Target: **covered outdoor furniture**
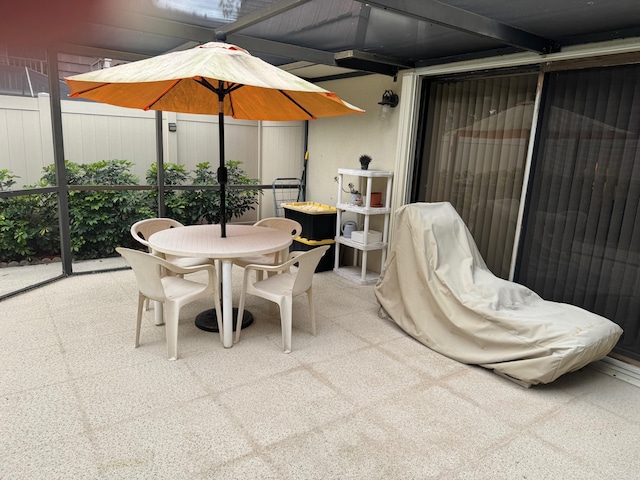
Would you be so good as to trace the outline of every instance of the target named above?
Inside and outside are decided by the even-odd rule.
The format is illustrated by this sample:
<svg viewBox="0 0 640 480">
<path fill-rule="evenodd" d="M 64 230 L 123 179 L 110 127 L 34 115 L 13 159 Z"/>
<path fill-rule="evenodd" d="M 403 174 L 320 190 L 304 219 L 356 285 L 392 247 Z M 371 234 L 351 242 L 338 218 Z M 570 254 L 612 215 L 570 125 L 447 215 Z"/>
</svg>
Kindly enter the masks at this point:
<svg viewBox="0 0 640 480">
<path fill-rule="evenodd" d="M 467 227 L 451 204 L 444 202 L 405 205 L 396 211 L 393 242 L 380 280 L 375 288 L 375 294 L 380 304 L 392 319 L 409 334 L 433 350 L 466 364 L 477 364 L 529 385 L 551 382 L 565 373 L 577 370 L 607 355 L 623 332 L 619 326 L 605 318 L 572 305 L 544 300 L 525 286 L 498 278 L 488 270 Z"/>
<path fill-rule="evenodd" d="M 162 303 L 164 307 L 164 315 L 166 326 L 166 340 L 169 360 L 176 360 L 178 356 L 177 341 L 180 309 L 185 305 L 201 298 L 213 300 L 217 314 L 220 318 L 221 313 L 218 289 L 218 282 L 215 266 L 211 265 L 203 265 L 187 267 L 181 267 L 151 254 L 136 250 L 119 247 L 115 250 L 125 258 L 135 274 L 139 289 L 136 330 L 135 347 L 139 345 L 143 304 L 147 298 Z M 181 275 L 203 271 L 208 272 L 208 282 L 205 284 L 188 280 L 176 275 L 162 275 L 165 270 Z M 222 329 L 219 336 L 222 342 Z"/>
<path fill-rule="evenodd" d="M 292 321 L 293 298 L 306 292 L 309 304 L 312 335 L 316 336 L 316 322 L 312 291 L 312 281 L 315 270 L 320 260 L 329 248 L 329 245 L 324 245 L 305 252 L 295 251 L 290 253 L 289 260 L 279 265 L 271 266 L 252 264 L 245 267 L 242 291 L 238 309 L 239 319 L 243 313 L 247 294 L 255 295 L 275 303 L 279 306 L 282 329 L 282 345 L 284 353 L 291 353 Z M 261 270 L 271 274 L 265 279 L 254 283 L 249 279 L 253 270 Z M 240 338 L 241 327 L 236 326 L 236 343 Z M 297 271 L 292 272 L 291 267 L 298 263 Z"/>
</svg>

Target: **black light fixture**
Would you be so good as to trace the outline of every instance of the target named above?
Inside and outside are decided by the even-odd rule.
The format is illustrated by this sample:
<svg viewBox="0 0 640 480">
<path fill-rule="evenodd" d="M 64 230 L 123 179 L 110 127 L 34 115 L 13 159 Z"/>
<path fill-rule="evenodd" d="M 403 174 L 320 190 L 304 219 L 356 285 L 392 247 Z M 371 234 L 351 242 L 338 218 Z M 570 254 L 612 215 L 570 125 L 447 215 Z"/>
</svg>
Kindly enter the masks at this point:
<svg viewBox="0 0 640 480">
<path fill-rule="evenodd" d="M 382 100 L 377 103 L 384 106 L 382 107 L 389 107 L 394 108 L 398 105 L 399 101 L 399 96 L 391 90 L 386 90 L 382 96 Z"/>
</svg>

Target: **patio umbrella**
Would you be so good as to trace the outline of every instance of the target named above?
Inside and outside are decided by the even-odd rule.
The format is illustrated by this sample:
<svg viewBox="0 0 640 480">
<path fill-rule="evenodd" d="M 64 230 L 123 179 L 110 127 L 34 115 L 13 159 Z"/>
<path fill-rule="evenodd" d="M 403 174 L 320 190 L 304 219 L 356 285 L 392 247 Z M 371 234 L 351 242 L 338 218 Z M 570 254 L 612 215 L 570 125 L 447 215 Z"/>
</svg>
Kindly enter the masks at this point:
<svg viewBox="0 0 640 480">
<path fill-rule="evenodd" d="M 188 50 L 170 53 L 131 63 L 65 78 L 70 88 L 72 98 L 84 98 L 123 107 L 197 114 L 219 114 L 219 137 L 220 165 L 217 172 L 221 199 L 221 235 L 226 236 L 225 188 L 227 181 L 224 148 L 224 116 L 228 115 L 236 119 L 281 121 L 290 120 L 305 120 L 365 112 L 360 109 L 343 101 L 335 94 L 280 69 L 250 54 L 242 48 L 222 42 L 211 42 Z"/>
</svg>

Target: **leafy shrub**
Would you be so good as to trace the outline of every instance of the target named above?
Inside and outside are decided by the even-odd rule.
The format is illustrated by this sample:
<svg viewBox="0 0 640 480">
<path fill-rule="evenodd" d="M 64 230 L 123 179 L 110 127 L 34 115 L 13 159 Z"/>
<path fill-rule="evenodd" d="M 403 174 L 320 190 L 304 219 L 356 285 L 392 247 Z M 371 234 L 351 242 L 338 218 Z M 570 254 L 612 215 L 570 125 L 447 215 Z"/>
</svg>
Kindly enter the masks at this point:
<svg viewBox="0 0 640 480">
<path fill-rule="evenodd" d="M 12 186 L 16 183 L 14 179 L 19 177 L 13 174 L 10 170 L 6 169 L 2 169 L 0 172 L 0 191 L 5 190 L 10 190 Z"/>
<path fill-rule="evenodd" d="M 73 190 L 68 193 L 69 207 L 71 247 L 74 259 L 102 258 L 115 255 L 115 246 L 131 244 L 129 231 L 130 225 L 139 219 L 153 216 L 153 212 L 149 207 L 147 199 L 141 191 L 112 191 L 108 190 L 82 191 Z M 36 194 L 3 199 L 0 203 L 0 259 L 7 261 L 31 260 L 37 257 L 60 255 L 60 240 L 57 198 L 56 194 Z M 129 172 L 133 163 L 122 160 L 105 160 L 89 164 L 81 164 L 65 161 L 68 185 L 138 185 L 138 178 Z M 42 178 L 37 184 L 41 187 L 54 186 L 56 182 L 55 167 L 51 165 L 44 168 Z"/>
<path fill-rule="evenodd" d="M 59 255 L 60 249 L 59 232 L 57 216 L 57 205 L 54 194 L 39 194 L 37 195 L 27 195 L 0 199 L 0 260 L 8 262 L 12 261 L 31 260 L 37 256 L 52 256 Z"/>
<path fill-rule="evenodd" d="M 142 191 L 127 190 L 121 191 L 107 190 L 85 191 L 71 190 L 69 194 L 69 206 L 71 249 L 75 259 L 88 259 L 115 256 L 115 248 L 119 245 L 129 245 L 131 241 L 129 230 L 131 225 L 141 218 L 154 216 Z M 104 160 L 89 164 L 77 164 L 65 161 L 69 185 L 139 185 L 139 178 L 130 172 L 133 163 L 123 160 Z"/>
<path fill-rule="evenodd" d="M 187 224 L 206 223 L 221 223 L 220 206 L 220 190 L 191 190 L 184 192 L 185 206 L 182 222 Z M 248 211 L 254 209 L 257 202 L 257 197 L 261 190 L 255 189 L 246 190 L 226 188 L 225 192 L 226 222 L 230 221 L 233 217 L 238 218 Z M 226 165 L 228 172 L 228 185 L 258 185 L 260 180 L 249 178 L 240 166 L 242 162 L 236 161 L 227 161 Z M 209 161 L 195 165 L 193 185 L 218 185 L 217 174 L 210 167 Z"/>
<path fill-rule="evenodd" d="M 115 255 L 115 248 L 120 245 L 131 245 L 133 241 L 129 232 L 130 226 L 138 220 L 155 216 L 157 200 L 157 191 L 150 192 L 131 190 L 95 190 L 89 191 L 71 190 L 68 197 L 69 205 L 71 248 L 74 259 L 102 258 Z M 60 254 L 60 238 L 58 216 L 57 195 L 49 193 L 0 198 L 0 260 L 8 262 Z M 211 190 L 191 190 L 187 191 L 167 191 L 165 197 L 166 215 L 187 224 L 219 222 L 220 192 Z M 68 185 L 139 185 L 139 178 L 130 172 L 133 164 L 126 160 L 104 160 L 89 164 L 81 164 L 65 161 Z M 227 211 L 227 221 L 255 208 L 260 189 L 247 190 L 227 189 L 226 201 Z M 166 164 L 165 169 L 165 184 L 170 185 L 187 185 L 191 180 L 191 175 L 182 165 Z M 240 161 L 227 161 L 229 185 L 257 185 L 259 180 L 249 178 L 240 167 Z M 193 174 L 193 185 L 217 185 L 216 175 L 206 162 L 198 165 Z M 56 186 L 55 166 L 51 165 L 44 169 L 38 187 Z M 10 188 L 16 177 L 8 170 L 0 170 L 0 190 Z M 146 173 L 147 184 L 157 185 L 157 166 L 153 165 Z"/>
<path fill-rule="evenodd" d="M 186 204 L 187 200 L 185 199 L 182 191 L 166 190 L 164 196 L 165 212 L 165 216 L 172 218 L 184 223 Z M 164 184 L 173 186 L 189 184 L 190 176 L 186 169 L 183 165 L 172 163 L 164 163 Z M 146 180 L 148 185 L 157 186 L 157 164 L 152 164 L 146 173 Z M 151 205 L 157 212 L 157 200 L 158 194 L 156 189 L 147 193 Z"/>
</svg>

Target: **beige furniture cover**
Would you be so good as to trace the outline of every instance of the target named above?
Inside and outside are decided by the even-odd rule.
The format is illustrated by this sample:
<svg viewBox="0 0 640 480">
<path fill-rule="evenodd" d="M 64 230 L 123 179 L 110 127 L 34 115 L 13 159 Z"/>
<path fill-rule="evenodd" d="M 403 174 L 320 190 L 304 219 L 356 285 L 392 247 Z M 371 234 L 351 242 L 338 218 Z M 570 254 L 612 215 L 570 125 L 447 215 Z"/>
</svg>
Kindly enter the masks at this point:
<svg viewBox="0 0 640 480">
<path fill-rule="evenodd" d="M 513 378 L 526 384 L 549 383 L 565 373 L 573 371 L 605 356 L 614 346 L 623 332 L 619 326 L 605 318 L 572 305 L 544 300 L 525 286 L 498 278 L 488 270 L 467 227 L 450 203 L 418 203 L 404 206 L 396 211 L 394 237 L 382 275 L 375 288 L 376 298 L 391 318 L 409 334 L 433 350 L 465 364 L 477 364 Z"/>
</svg>

